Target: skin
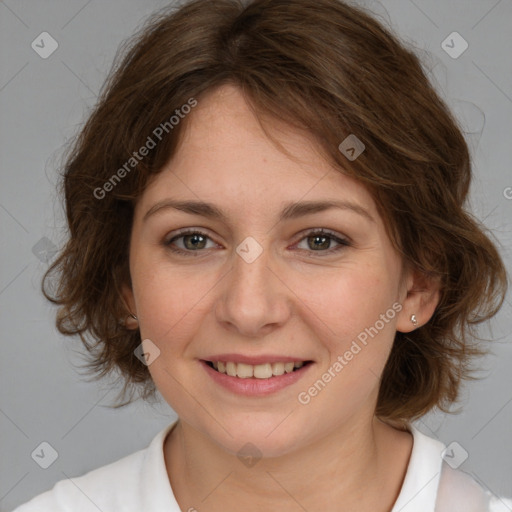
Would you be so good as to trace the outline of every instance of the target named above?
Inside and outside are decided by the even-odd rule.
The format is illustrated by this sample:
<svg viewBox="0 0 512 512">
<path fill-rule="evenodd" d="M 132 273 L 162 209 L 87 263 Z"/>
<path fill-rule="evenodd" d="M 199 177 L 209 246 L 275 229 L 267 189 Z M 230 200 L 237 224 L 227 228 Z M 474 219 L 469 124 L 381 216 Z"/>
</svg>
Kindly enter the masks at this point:
<svg viewBox="0 0 512 512">
<path fill-rule="evenodd" d="M 142 339 L 150 339 L 161 353 L 148 367 L 160 393 L 179 416 L 179 422 L 164 441 L 164 454 L 170 482 L 181 510 L 217 511 L 260 510 L 390 511 L 401 489 L 412 447 L 412 436 L 374 417 L 380 380 L 396 331 L 409 332 L 415 328 L 409 318 L 415 313 L 419 326 L 429 321 L 439 300 L 438 288 L 413 271 L 402 272 L 402 260 L 392 246 L 372 198 L 363 185 L 332 167 L 322 156 L 311 137 L 273 121 L 273 133 L 294 158 L 290 159 L 267 138 L 238 88 L 227 84 L 202 98 L 187 120 L 187 129 L 175 155 L 149 185 L 136 204 L 130 249 L 131 288 L 124 287 L 123 297 L 132 312 L 137 315 Z M 291 386 L 265 397 L 242 397 L 220 387 L 207 374 L 197 360 L 220 353 L 287 355 L 314 362 L 305 376 Z M 306 406 L 298 402 L 298 394 L 305 391 L 346 352 L 357 335 L 376 322 L 396 302 L 403 307 L 333 379 Z M 374 221 L 348 209 L 331 209 L 280 222 L 277 217 L 286 203 L 327 199 L 344 200 L 361 205 Z M 211 202 L 226 212 L 227 222 L 168 208 L 143 219 L 150 207 L 167 198 Z M 196 250 L 188 237 L 176 239 L 172 246 L 189 251 L 190 256 L 174 254 L 166 244 L 182 228 L 197 228 L 208 236 Z M 261 245 L 262 255 L 248 264 L 235 250 L 250 235 Z M 251 468 L 242 464 L 236 454 L 248 441 L 257 447 L 263 457 Z M 324 227 L 352 244 L 346 247 L 331 239 L 318 250 L 310 233 Z"/>
</svg>

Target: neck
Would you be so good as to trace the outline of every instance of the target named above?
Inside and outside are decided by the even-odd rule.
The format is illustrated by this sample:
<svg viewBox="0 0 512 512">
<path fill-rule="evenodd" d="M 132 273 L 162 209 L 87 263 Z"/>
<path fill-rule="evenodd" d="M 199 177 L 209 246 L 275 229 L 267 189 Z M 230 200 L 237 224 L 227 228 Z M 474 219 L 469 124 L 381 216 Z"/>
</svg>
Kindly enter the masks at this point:
<svg viewBox="0 0 512 512">
<path fill-rule="evenodd" d="M 260 459 L 253 465 L 247 468 L 235 455 L 228 453 L 202 433 L 179 421 L 167 438 L 164 447 L 167 471 L 177 500 L 182 510 L 194 509 L 212 512 L 238 510 L 243 503 L 244 510 L 278 509 L 283 511 L 304 509 L 309 510 L 342 511 L 357 510 L 361 512 L 368 510 L 385 512 L 391 509 L 398 496 L 405 474 L 412 447 L 412 436 L 406 432 L 401 432 L 375 418 L 365 418 L 343 426 L 315 443 L 278 457 Z"/>
</svg>

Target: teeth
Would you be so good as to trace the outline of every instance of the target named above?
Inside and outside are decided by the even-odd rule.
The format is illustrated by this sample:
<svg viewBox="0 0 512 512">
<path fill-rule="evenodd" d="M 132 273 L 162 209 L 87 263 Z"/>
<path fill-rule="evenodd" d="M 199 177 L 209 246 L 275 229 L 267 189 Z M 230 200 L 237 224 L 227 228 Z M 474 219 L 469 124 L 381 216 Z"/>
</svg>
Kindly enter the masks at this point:
<svg viewBox="0 0 512 512">
<path fill-rule="evenodd" d="M 254 367 L 254 377 L 261 379 L 267 379 L 271 377 L 272 377 L 272 365 L 268 363 L 264 364 L 256 365 Z"/>
<path fill-rule="evenodd" d="M 220 373 L 226 374 L 232 377 L 245 378 L 250 378 L 267 379 L 273 376 L 279 376 L 293 371 L 300 368 L 304 365 L 304 361 L 282 363 L 284 362 L 271 363 L 267 363 L 256 365 L 251 365 L 243 363 L 225 362 L 219 361 L 217 362 L 212 362 L 215 369 Z"/>
<path fill-rule="evenodd" d="M 289 362 L 284 364 L 284 369 L 286 373 L 290 373 L 292 372 L 294 368 L 294 364 L 293 362 Z"/>
<path fill-rule="evenodd" d="M 236 364 L 236 376 L 240 378 L 249 378 L 253 377 L 253 371 L 256 367 L 249 365 L 241 363 Z"/>
<path fill-rule="evenodd" d="M 226 365 L 226 371 L 227 375 L 234 377 L 237 375 L 237 367 L 236 363 L 231 362 L 227 362 Z"/>
<path fill-rule="evenodd" d="M 284 363 L 283 363 L 277 362 L 279 363 L 272 363 L 272 374 L 276 376 L 283 375 L 285 372 Z"/>
</svg>

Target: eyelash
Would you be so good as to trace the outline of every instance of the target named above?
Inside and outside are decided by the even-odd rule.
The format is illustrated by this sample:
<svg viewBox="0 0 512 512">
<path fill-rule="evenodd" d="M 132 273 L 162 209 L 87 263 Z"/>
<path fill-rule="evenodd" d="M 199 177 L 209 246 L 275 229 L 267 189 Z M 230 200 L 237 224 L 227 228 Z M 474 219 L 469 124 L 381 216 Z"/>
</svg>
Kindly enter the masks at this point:
<svg viewBox="0 0 512 512">
<path fill-rule="evenodd" d="M 326 236 L 339 244 L 339 246 L 325 251 L 318 251 L 324 254 L 314 254 L 316 251 L 306 251 L 312 253 L 313 257 L 325 257 L 325 255 L 330 255 L 352 245 L 348 239 L 338 237 L 336 234 L 328 230 L 322 229 L 315 230 L 312 230 L 306 233 L 297 243 L 299 243 L 303 240 L 314 235 L 317 236 Z M 165 246 L 174 253 L 186 256 L 199 257 L 204 250 L 193 251 L 180 249 L 172 246 L 171 244 L 175 241 L 187 235 L 199 235 L 211 240 L 211 238 L 205 233 L 198 230 L 191 229 L 191 230 L 180 230 L 177 235 L 173 237 L 169 240 L 164 242 Z"/>
</svg>

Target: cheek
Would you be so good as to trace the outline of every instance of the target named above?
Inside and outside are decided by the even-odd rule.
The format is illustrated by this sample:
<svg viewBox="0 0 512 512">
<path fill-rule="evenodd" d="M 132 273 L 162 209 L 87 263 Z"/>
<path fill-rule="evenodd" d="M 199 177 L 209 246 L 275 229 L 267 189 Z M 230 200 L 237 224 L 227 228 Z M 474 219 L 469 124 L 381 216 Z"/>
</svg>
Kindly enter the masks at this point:
<svg viewBox="0 0 512 512">
<path fill-rule="evenodd" d="M 344 349 L 343 347 L 367 328 L 371 328 L 378 321 L 378 330 L 389 337 L 394 325 L 394 309 L 385 318 L 385 325 L 381 325 L 380 316 L 390 309 L 395 299 L 395 288 L 383 266 L 376 263 L 372 265 L 349 265 L 311 276 L 296 274 L 293 281 L 289 279 L 290 287 L 298 298 L 297 304 L 302 308 L 299 314 L 314 326 L 314 332 L 321 338 L 330 340 L 329 344 L 334 348 Z"/>
<path fill-rule="evenodd" d="M 379 377 L 382 371 L 392 346 L 396 330 L 396 308 L 400 306 L 395 300 L 393 284 L 389 282 L 386 276 L 373 276 L 369 275 L 359 286 L 356 281 L 352 283 L 352 301 L 346 314 L 350 320 L 347 324 L 343 345 L 338 352 L 338 356 L 343 348 L 343 359 L 358 373 L 364 372 L 367 376 Z"/>
<path fill-rule="evenodd" d="M 152 339 L 162 352 L 173 353 L 182 352 L 185 345 L 192 339 L 200 324 L 199 318 L 211 311 L 211 298 L 208 294 L 214 293 L 216 282 L 222 277 L 213 272 L 199 272 L 190 268 L 171 266 L 161 262 L 145 261 L 141 259 L 138 263 L 140 268 L 144 270 L 136 274 L 137 278 L 134 281 L 134 288 L 137 299 L 137 308 L 139 312 L 141 333 L 142 337 Z"/>
<path fill-rule="evenodd" d="M 324 411 L 331 411 L 334 416 L 348 414 L 356 409 L 373 393 L 377 392 L 380 378 L 390 352 L 396 331 L 395 326 L 397 313 L 393 283 L 387 273 L 377 263 L 373 265 L 346 267 L 328 276 L 324 276 L 311 282 L 311 286 L 305 288 L 306 293 L 300 296 L 303 306 L 299 313 L 309 324 L 313 336 L 320 341 L 327 353 L 327 358 L 322 360 L 318 374 L 308 385 L 314 386 L 304 389 L 304 401 L 310 400 Z M 338 407 L 340 403 L 344 404 L 343 408 Z M 299 289 L 298 282 L 295 289 Z"/>
<path fill-rule="evenodd" d="M 137 305 L 140 315 L 140 329 L 142 339 L 150 339 L 156 346 L 155 351 L 158 355 L 148 367 L 152 380 L 168 404 L 180 415 L 187 413 L 190 417 L 190 395 L 186 391 L 189 384 L 195 377 L 189 365 L 182 365 L 183 359 L 187 353 L 187 348 L 195 336 L 199 325 L 198 317 L 206 299 L 205 292 L 213 287 L 198 278 L 160 264 L 144 268 L 153 268 L 151 272 L 139 273 L 137 283 Z"/>
<path fill-rule="evenodd" d="M 368 406 L 368 411 L 373 411 L 373 404 L 377 399 L 381 376 L 390 353 L 395 335 L 395 324 L 396 312 L 391 303 L 382 308 L 366 304 L 367 308 L 362 312 L 356 308 L 354 314 L 358 316 L 351 319 L 349 327 L 340 322 L 337 335 L 323 340 L 328 349 L 329 359 L 321 365 L 317 373 L 304 387 L 298 399 L 299 403 L 307 405 L 306 410 L 310 416 L 319 416 L 324 423 L 346 421 L 357 412 Z"/>
</svg>

